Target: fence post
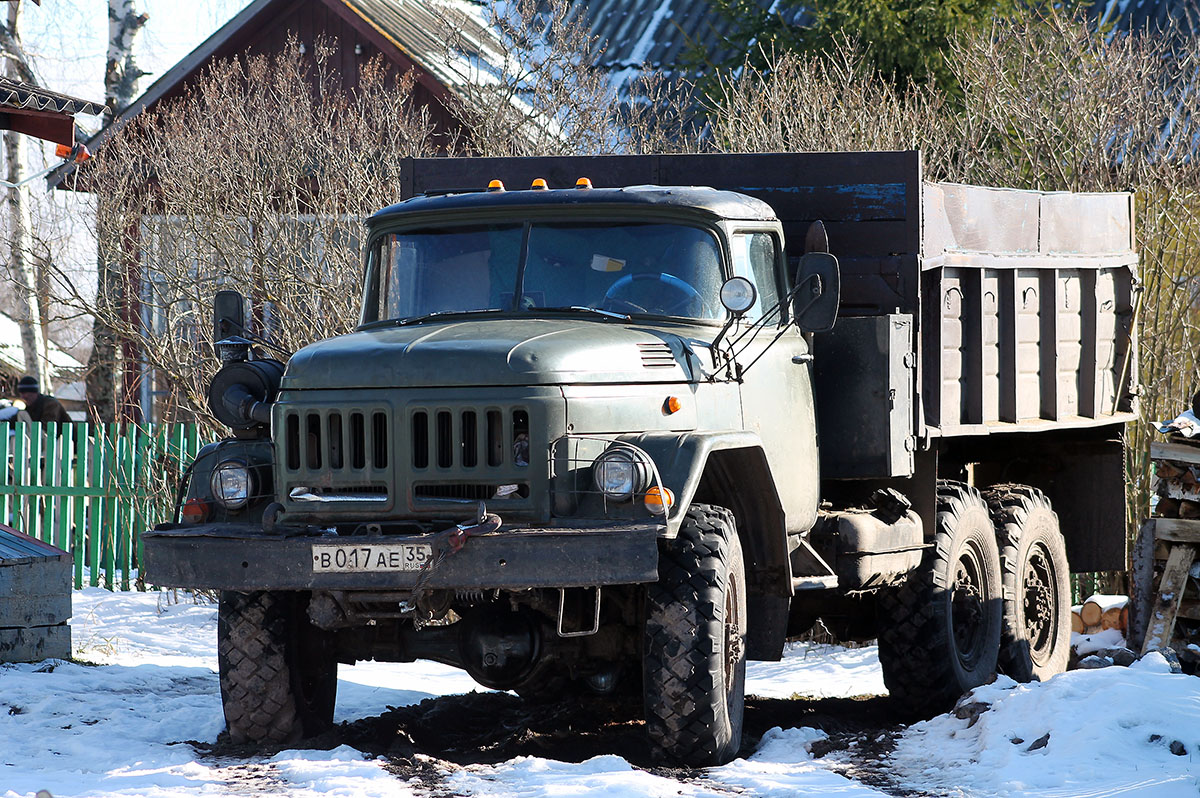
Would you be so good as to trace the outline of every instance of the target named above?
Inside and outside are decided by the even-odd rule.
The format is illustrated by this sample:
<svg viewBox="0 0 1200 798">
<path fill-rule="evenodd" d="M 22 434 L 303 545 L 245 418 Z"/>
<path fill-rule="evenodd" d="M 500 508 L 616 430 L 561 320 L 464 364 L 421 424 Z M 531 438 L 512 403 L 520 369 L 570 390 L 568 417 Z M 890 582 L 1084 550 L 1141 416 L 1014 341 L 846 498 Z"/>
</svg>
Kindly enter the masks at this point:
<svg viewBox="0 0 1200 798">
<path fill-rule="evenodd" d="M 83 567 L 87 550 L 88 530 L 88 506 L 87 489 L 90 485 L 89 478 L 89 445 L 90 425 L 83 425 L 82 430 L 75 430 L 75 458 L 73 470 L 73 488 L 78 492 L 73 497 L 74 538 L 72 545 L 72 551 L 75 573 L 74 582 L 77 589 L 83 587 Z"/>
<path fill-rule="evenodd" d="M 15 462 L 9 459 L 12 452 L 10 434 L 15 435 L 14 426 L 6 421 L 0 423 L 0 461 L 3 465 L 3 470 L 0 474 L 0 523 L 12 526 L 11 511 L 16 502 L 9 496 L 16 496 L 12 492 L 15 488 Z"/>
</svg>

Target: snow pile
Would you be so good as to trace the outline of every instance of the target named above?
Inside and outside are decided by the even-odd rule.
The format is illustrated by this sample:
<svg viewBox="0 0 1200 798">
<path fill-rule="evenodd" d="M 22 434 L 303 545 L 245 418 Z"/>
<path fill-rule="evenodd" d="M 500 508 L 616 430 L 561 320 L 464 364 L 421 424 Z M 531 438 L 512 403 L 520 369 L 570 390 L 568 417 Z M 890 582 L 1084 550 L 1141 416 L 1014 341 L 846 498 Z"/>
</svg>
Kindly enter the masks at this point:
<svg viewBox="0 0 1200 798">
<path fill-rule="evenodd" d="M 1071 633 L 1071 647 L 1079 657 L 1108 649 L 1120 648 L 1126 646 L 1124 637 L 1119 629 L 1109 629 L 1090 634 Z"/>
<path fill-rule="evenodd" d="M 885 794 L 829 771 L 811 757 L 810 751 L 811 743 L 828 737 L 824 732 L 810 728 L 783 729 L 775 727 L 764 734 L 754 755 L 708 771 L 709 777 L 720 784 L 736 788 L 736 792 L 766 798 L 790 798 L 794 796 L 847 796 L 851 798 L 879 798 Z"/>
<path fill-rule="evenodd" d="M 899 782 L 920 789 L 952 790 L 956 796 L 1141 795 L 1157 798 L 1194 797 L 1200 792 L 1200 679 L 1173 673 L 1161 655 L 1152 654 L 1130 667 L 1067 672 L 1042 683 L 1018 684 L 1005 676 L 977 689 L 960 703 L 977 702 L 990 705 L 975 721 L 944 715 L 911 727 L 898 742 L 892 757 Z"/>
<path fill-rule="evenodd" d="M 835 795 L 851 798 L 883 798 L 884 794 L 829 771 L 813 760 L 809 751 L 812 742 L 826 738 L 825 733 L 812 728 L 782 729 L 776 727 L 765 733 L 754 754 L 721 767 L 708 769 L 686 783 L 637 769 L 618 756 L 598 756 L 578 764 L 570 764 L 533 757 L 520 757 L 496 766 L 470 766 L 448 773 L 446 786 L 452 794 L 493 798 L 530 798 L 534 796 L 585 798 L 631 798 L 688 796 L 692 798 L 724 798 L 750 795 L 759 798 L 802 798 Z"/>
</svg>

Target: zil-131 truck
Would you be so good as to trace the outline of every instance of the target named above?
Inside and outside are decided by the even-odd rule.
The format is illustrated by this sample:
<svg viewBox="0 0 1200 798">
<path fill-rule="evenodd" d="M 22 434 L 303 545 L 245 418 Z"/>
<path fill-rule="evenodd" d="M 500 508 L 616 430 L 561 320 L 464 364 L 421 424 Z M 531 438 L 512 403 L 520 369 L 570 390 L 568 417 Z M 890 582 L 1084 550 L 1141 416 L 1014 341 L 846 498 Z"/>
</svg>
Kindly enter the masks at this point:
<svg viewBox="0 0 1200 798">
<path fill-rule="evenodd" d="M 641 691 L 650 746 L 662 761 L 697 766 L 729 761 L 741 747 L 746 660 L 780 660 L 786 641 L 821 621 L 839 640 L 876 639 L 885 682 L 895 704 L 912 715 L 938 713 L 999 671 L 1019 680 L 1045 679 L 1067 667 L 1071 572 L 1125 568 L 1123 431 L 1136 406 L 1135 298 L 1137 289 L 1132 194 L 1043 193 L 924 181 L 918 152 L 411 160 L 395 203 L 367 220 L 361 314 L 354 332 L 306 346 L 283 363 L 262 356 L 240 295 L 221 291 L 214 303 L 215 346 L 223 363 L 210 384 L 210 410 L 233 434 L 202 449 L 187 473 L 175 520 L 144 534 L 144 573 L 154 584 L 220 591 L 218 639 L 220 690 L 232 740 L 283 744 L 331 728 L 339 663 L 428 659 L 463 668 L 481 685 L 545 701 L 579 692 Z"/>
</svg>

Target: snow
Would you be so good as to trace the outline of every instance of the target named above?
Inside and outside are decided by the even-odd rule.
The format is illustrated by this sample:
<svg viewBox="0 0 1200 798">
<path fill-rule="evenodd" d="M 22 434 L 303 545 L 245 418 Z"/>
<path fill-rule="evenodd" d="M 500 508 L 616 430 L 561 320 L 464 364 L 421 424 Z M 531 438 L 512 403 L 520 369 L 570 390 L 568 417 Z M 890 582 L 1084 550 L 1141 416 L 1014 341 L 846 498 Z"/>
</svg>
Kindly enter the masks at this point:
<svg viewBox="0 0 1200 798">
<path fill-rule="evenodd" d="M 1195 797 L 1200 789 L 1200 679 L 1170 672 L 1170 665 L 1156 652 L 1131 667 L 1067 672 L 1042 683 L 1018 684 L 1005 676 L 973 692 L 969 700 L 991 704 L 974 725 L 948 714 L 912 726 L 897 745 L 892 759 L 901 781 L 945 790 L 960 789 L 965 796 L 1138 795 L 1160 798 Z M 1176 740 L 1187 750 L 1179 756 L 1169 749 Z M 1042 748 L 1033 744 L 1049 734 Z"/>
<path fill-rule="evenodd" d="M 615 755 L 601 755 L 577 764 L 524 756 L 494 765 L 459 765 L 429 760 L 442 782 L 432 788 L 397 775 L 387 763 L 344 745 L 329 751 L 300 749 L 249 758 L 200 756 L 192 743 L 213 743 L 223 727 L 216 670 L 214 605 L 176 602 L 163 593 L 113 593 L 93 588 L 75 592 L 72 628 L 76 660 L 0 666 L 0 798 L 23 798 L 45 789 L 58 798 L 154 798 L 265 793 L 307 796 L 601 796 L 879 796 L 884 793 L 831 770 L 834 760 L 848 753 L 815 758 L 810 749 L 826 733 L 805 727 L 770 729 L 746 758 L 703 771 L 646 771 Z M 974 722 L 947 714 L 899 731 L 894 752 L 884 768 L 901 788 L 917 794 L 968 796 L 1100 795 L 1195 796 L 1200 789 L 1200 679 L 1174 673 L 1157 653 L 1127 668 L 1072 671 L 1042 683 L 1018 684 L 1003 676 L 964 699 L 991 705 Z M 789 646 L 782 663 L 750 663 L 746 692 L 768 698 L 865 696 L 884 692 L 875 649 L 799 644 Z M 423 662 L 404 665 L 369 663 L 339 669 L 338 721 L 369 716 L 426 698 L 478 689 L 466 675 L 445 666 Z"/>
<path fill-rule="evenodd" d="M 1120 630 L 1116 629 L 1111 629 L 1089 634 L 1071 633 L 1071 646 L 1078 656 L 1083 656 L 1106 649 L 1119 648 L 1125 646 L 1125 640 Z"/>
<path fill-rule="evenodd" d="M 1108 594 L 1093 594 L 1083 603 L 1093 603 L 1100 607 L 1102 612 L 1106 611 L 1110 609 L 1123 607 L 1128 604 L 1128 597 L 1124 595 Z"/>
</svg>

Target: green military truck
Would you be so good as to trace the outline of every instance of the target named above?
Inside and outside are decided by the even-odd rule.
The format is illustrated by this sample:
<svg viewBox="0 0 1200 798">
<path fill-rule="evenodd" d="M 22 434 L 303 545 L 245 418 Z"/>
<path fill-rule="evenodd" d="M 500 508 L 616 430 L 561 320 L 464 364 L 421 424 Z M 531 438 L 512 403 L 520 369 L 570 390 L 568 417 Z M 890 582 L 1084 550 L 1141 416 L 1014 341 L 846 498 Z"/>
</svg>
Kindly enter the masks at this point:
<svg viewBox="0 0 1200 798">
<path fill-rule="evenodd" d="M 234 434 L 201 450 L 184 481 L 176 521 L 144 534 L 144 573 L 155 584 L 219 590 L 219 678 L 229 733 L 235 741 L 288 742 L 332 725 L 338 662 L 429 659 L 461 667 L 484 686 L 548 700 L 575 690 L 642 692 L 650 746 L 666 761 L 700 766 L 729 760 L 740 750 L 746 660 L 779 660 L 787 639 L 821 620 L 839 639 L 877 639 L 885 683 L 899 707 L 934 714 L 999 670 L 1020 680 L 1043 679 L 1066 668 L 1069 642 L 1069 571 L 1120 569 L 1125 565 L 1123 427 L 1134 416 L 1136 267 L 1131 194 L 1043 193 L 924 182 L 917 152 L 412 160 L 397 203 L 367 220 L 361 316 L 355 332 L 307 346 L 284 363 L 260 357 L 241 297 L 225 291 L 215 299 L 215 344 L 224 364 L 211 383 L 210 408 Z"/>
</svg>

